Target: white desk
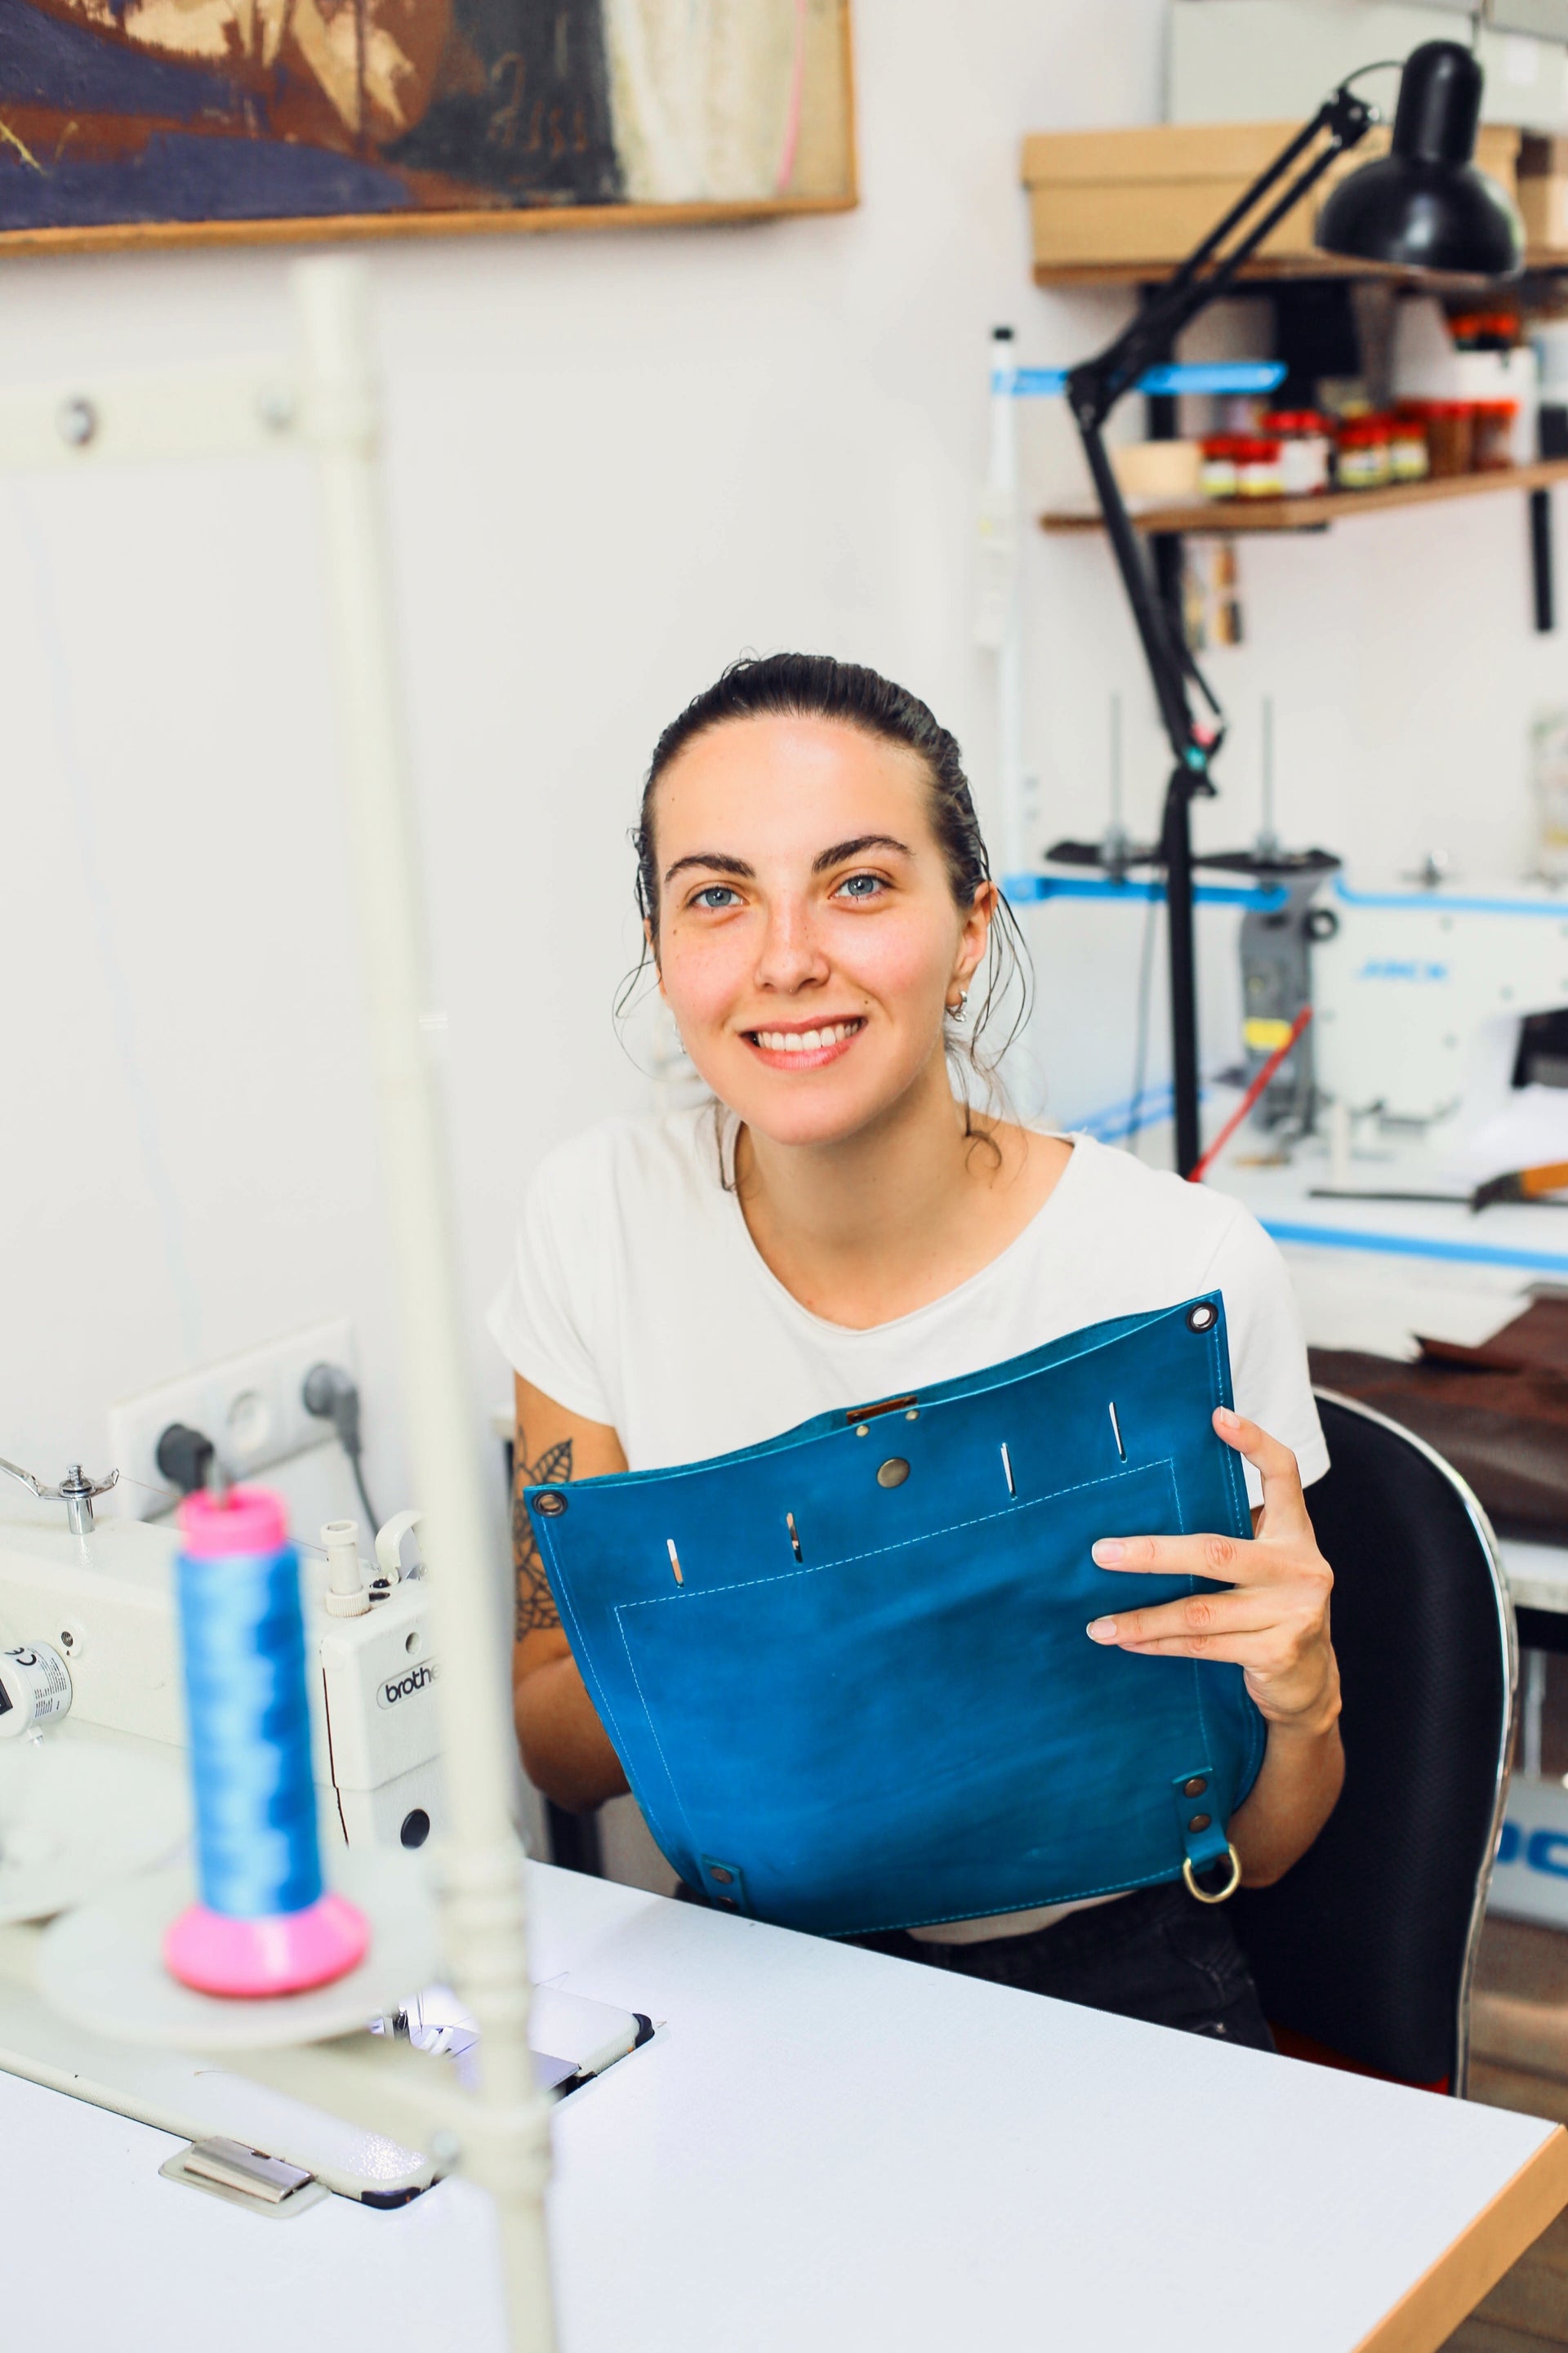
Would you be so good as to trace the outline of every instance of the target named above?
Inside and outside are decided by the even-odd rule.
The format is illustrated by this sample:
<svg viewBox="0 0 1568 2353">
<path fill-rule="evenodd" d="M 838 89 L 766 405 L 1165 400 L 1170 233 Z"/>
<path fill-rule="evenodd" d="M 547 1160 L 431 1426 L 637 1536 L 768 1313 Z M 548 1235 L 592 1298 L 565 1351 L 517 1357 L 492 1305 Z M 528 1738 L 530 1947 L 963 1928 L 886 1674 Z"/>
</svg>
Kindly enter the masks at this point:
<svg viewBox="0 0 1568 2353">
<path fill-rule="evenodd" d="M 553 2221 L 564 2353 L 953 2353 L 967 2346 L 1094 2353 L 1419 2353 L 1436 2346 L 1568 2198 L 1568 2138 L 1559 2126 L 1159 2031 L 536 1866 L 531 1874 L 539 1974 L 666 2021 L 658 2038 L 558 2111 Z M 220 2345 L 226 2353 L 500 2351 L 503 2343 L 485 2199 L 456 2181 L 391 2214 L 330 2200 L 288 2222 L 262 2221 L 159 2179 L 169 2138 L 16 2079 L 0 2077 L 7 2337 L 74 2353 Z"/>
</svg>

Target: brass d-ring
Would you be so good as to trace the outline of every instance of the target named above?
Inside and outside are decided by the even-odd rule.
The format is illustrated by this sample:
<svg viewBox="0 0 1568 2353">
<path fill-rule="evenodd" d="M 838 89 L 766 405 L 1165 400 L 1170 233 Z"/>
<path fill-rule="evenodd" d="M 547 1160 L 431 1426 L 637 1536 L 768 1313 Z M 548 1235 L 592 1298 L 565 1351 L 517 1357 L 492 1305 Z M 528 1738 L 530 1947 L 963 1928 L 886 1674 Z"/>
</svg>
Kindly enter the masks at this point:
<svg viewBox="0 0 1568 2353">
<path fill-rule="evenodd" d="M 1227 1883 L 1216 1893 L 1206 1893 L 1198 1885 L 1190 1858 L 1183 1858 L 1182 1875 L 1189 1893 L 1200 1903 L 1210 1905 L 1222 1904 L 1233 1894 L 1240 1884 L 1242 1870 L 1239 1857 L 1234 1844 L 1226 1842 L 1232 1873 Z"/>
</svg>

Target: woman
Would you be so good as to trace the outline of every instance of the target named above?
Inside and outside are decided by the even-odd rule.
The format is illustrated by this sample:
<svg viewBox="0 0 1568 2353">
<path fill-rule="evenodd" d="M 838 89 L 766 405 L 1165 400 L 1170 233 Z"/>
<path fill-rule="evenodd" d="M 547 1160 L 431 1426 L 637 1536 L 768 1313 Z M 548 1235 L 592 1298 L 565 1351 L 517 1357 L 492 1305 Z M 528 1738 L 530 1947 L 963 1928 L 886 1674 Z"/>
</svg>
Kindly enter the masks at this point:
<svg viewBox="0 0 1568 2353">
<path fill-rule="evenodd" d="M 1277 1250 L 1240 1205 L 1097 1145 L 977 1114 L 950 1083 L 948 1055 L 975 975 L 991 974 L 976 1029 L 990 1007 L 1006 935 L 955 743 L 917 699 L 870 671 L 815 657 L 739 662 L 667 729 L 653 756 L 637 828 L 638 896 L 659 987 L 718 1108 L 601 1125 L 550 1155 L 527 1198 L 513 1268 L 490 1322 L 517 1374 L 517 1722 L 532 1779 L 563 1807 L 591 1809 L 626 1787 L 560 1627 L 521 1501 L 523 1485 L 689 1461 L 752 1444 L 850 1399 L 910 1391 L 1000 1362 L 1089 1324 L 1224 1290 L 1238 1413 L 1215 1413 L 1215 1430 L 1245 1458 L 1255 1526 L 1251 1543 L 1107 1528 L 1095 1559 L 1131 1577 L 1126 1609 L 1089 1625 L 1085 1639 L 1147 1654 L 1151 1676 L 1192 1655 L 1238 1662 L 1268 1728 L 1264 1765 L 1230 1826 L 1247 1883 L 1274 1881 L 1307 1849 L 1334 1806 L 1342 1777 L 1337 1672 L 1329 1632 L 1330 1572 L 1316 1547 L 1300 1486 L 1327 1467 L 1289 1281 Z M 1200 1907 L 1179 1884 L 871 1939 L 881 1950 L 1173 2025 L 1272 2047 L 1225 1912 Z M 1140 1608 L 1135 1576 L 1152 1569 L 1203 1573 L 1233 1589 Z"/>
</svg>

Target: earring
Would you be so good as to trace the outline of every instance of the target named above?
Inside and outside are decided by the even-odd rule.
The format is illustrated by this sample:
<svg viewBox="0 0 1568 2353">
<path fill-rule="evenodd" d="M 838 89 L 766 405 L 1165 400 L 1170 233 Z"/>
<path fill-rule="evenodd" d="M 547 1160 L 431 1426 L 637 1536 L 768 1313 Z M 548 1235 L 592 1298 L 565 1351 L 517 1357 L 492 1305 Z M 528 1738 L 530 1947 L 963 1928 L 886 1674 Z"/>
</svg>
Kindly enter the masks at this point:
<svg viewBox="0 0 1568 2353">
<path fill-rule="evenodd" d="M 956 1003 L 949 1002 L 946 1007 L 946 1010 L 954 1020 L 960 1022 L 963 1019 L 967 1002 L 967 992 L 960 991 Z"/>
</svg>

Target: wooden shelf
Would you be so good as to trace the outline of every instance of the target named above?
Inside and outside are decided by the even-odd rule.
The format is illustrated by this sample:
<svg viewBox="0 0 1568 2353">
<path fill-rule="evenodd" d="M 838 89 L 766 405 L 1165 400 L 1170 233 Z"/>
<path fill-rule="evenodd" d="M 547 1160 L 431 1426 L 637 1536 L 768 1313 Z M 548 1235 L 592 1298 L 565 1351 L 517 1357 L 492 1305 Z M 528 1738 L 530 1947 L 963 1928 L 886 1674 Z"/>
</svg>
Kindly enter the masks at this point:
<svg viewBox="0 0 1568 2353">
<path fill-rule="evenodd" d="M 1389 510 L 1419 507 L 1444 501 L 1506 491 L 1523 492 L 1568 481 L 1568 458 L 1368 491 L 1331 492 L 1310 497 L 1207 501 L 1175 506 L 1145 508 L 1131 514 L 1135 528 L 1147 534 L 1221 536 L 1323 531 L 1336 521 Z M 1079 533 L 1103 529 L 1097 512 L 1048 512 L 1040 518 L 1042 528 L 1050 533 Z"/>
<path fill-rule="evenodd" d="M 1355 261 L 1321 252 L 1255 259 L 1243 267 L 1236 281 L 1238 286 L 1342 279 L 1379 279 L 1431 290 L 1432 278 L 1397 267 Z M 1173 260 L 1035 265 L 1034 282 L 1042 288 L 1079 290 L 1157 284 L 1171 275 L 1177 264 Z M 1542 248 L 1526 253 L 1525 274 L 1561 274 L 1568 271 L 1568 251 Z M 1495 281 L 1445 275 L 1443 288 L 1456 292 L 1470 288 L 1495 290 Z"/>
</svg>

